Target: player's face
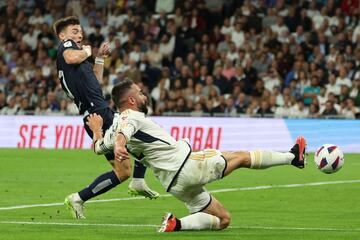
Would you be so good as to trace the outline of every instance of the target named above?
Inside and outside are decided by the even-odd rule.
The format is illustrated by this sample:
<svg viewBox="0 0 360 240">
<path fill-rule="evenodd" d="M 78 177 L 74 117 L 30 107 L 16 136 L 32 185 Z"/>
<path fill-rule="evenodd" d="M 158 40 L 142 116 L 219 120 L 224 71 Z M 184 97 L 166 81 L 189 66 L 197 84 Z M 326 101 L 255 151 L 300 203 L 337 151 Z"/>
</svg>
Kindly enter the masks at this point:
<svg viewBox="0 0 360 240">
<path fill-rule="evenodd" d="M 147 104 L 147 98 L 143 93 L 141 89 L 138 85 L 134 84 L 133 85 L 132 89 L 133 88 L 135 92 L 134 97 L 136 100 L 136 102 L 138 110 L 146 114 L 148 113 Z"/>
<path fill-rule="evenodd" d="M 72 39 L 76 43 L 79 48 L 81 48 L 82 44 L 83 34 L 82 29 L 80 25 L 69 25 L 61 32 L 59 36 L 61 41 Z"/>
</svg>

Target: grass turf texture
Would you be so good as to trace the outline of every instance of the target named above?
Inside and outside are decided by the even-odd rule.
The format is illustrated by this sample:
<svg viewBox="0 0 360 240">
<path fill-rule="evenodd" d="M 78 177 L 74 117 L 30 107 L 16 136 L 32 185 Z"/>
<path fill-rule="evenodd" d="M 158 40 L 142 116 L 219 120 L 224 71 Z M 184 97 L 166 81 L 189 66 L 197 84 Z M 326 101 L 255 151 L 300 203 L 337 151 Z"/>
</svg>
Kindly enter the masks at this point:
<svg viewBox="0 0 360 240">
<path fill-rule="evenodd" d="M 161 197 L 156 200 L 140 199 L 91 203 L 86 204 L 86 220 L 72 220 L 63 205 L 6 210 L 1 208 L 20 205 L 62 203 L 66 195 L 79 190 L 90 182 L 101 173 L 109 170 L 110 166 L 103 157 L 97 156 L 90 151 L 36 150 L 0 149 L 0 238 L 5 240 L 18 239 L 125 239 L 291 239 L 360 239 L 360 203 L 359 182 L 352 183 L 286 188 L 277 188 L 213 193 L 215 197 L 220 200 L 230 212 L 232 217 L 231 227 L 222 231 L 183 232 L 163 234 L 157 233 L 154 225 L 159 225 L 164 212 L 171 211 L 180 217 L 186 215 L 187 211 L 182 203 L 172 197 Z M 359 154 L 345 154 L 345 165 L 338 173 L 330 175 L 323 174 L 315 168 L 312 155 L 309 156 L 308 165 L 303 171 L 290 166 L 276 167 L 265 170 L 255 170 L 241 169 L 224 179 L 208 185 L 208 190 L 213 190 L 271 185 L 279 185 L 352 180 L 359 180 L 360 165 Z M 96 199 L 129 198 L 126 182 Z M 167 194 L 153 176 L 149 169 L 146 178 L 149 185 L 163 195 Z M 24 223 L 46 223 L 43 225 L 30 225 Z"/>
</svg>

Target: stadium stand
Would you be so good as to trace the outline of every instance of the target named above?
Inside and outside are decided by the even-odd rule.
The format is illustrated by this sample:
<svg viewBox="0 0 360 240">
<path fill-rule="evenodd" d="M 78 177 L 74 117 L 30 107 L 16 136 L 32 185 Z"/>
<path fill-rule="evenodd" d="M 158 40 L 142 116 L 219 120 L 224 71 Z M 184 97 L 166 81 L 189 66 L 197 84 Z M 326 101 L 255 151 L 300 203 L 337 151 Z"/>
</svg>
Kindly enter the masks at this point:
<svg viewBox="0 0 360 240">
<path fill-rule="evenodd" d="M 113 85 L 128 76 L 140 84 L 151 100 L 151 114 L 156 115 L 217 116 L 237 117 L 241 116 L 307 118 L 360 118 L 360 33 L 359 0 L 292 0 L 177 0 L 117 0 L 111 1 L 91 0 L 19 1 L 0 1 L 0 115 L 48 115 L 52 114 L 67 115 L 77 115 L 77 107 L 66 98 L 60 86 L 55 64 L 56 50 L 59 43 L 51 30 L 53 22 L 62 16 L 77 15 L 80 19 L 86 35 L 85 42 L 91 45 L 95 53 L 103 40 L 109 41 L 112 49 L 111 56 L 105 60 L 105 77 L 102 83 L 103 91 L 111 106 L 110 93 Z"/>
</svg>

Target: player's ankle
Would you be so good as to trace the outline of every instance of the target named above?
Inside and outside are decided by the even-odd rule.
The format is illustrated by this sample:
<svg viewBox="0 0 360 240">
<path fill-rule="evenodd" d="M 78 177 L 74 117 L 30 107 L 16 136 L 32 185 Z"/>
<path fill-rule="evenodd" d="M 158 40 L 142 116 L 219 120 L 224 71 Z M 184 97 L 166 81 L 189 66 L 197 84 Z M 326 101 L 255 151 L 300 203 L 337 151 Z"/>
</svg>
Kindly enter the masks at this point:
<svg viewBox="0 0 360 240">
<path fill-rule="evenodd" d="M 144 178 L 132 178 L 132 182 L 137 183 L 145 183 L 145 182 Z"/>
</svg>

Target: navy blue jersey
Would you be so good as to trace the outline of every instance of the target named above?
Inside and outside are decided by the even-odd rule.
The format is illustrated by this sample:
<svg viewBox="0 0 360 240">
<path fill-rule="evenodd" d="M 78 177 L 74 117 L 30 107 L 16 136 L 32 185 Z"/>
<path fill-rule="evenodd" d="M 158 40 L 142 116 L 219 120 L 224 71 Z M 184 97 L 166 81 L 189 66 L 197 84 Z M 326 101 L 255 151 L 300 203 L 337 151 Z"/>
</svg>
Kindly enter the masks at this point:
<svg viewBox="0 0 360 240">
<path fill-rule="evenodd" d="M 103 96 L 101 87 L 94 73 L 92 64 L 86 60 L 79 64 L 67 64 L 63 56 L 63 52 L 67 49 L 79 49 L 74 41 L 70 40 L 66 40 L 59 45 L 57 53 L 57 63 L 58 75 L 60 79 L 62 88 L 70 98 L 74 101 L 77 106 L 79 110 L 80 114 L 82 114 L 86 111 L 92 113 L 97 111 L 109 107 Z"/>
</svg>

